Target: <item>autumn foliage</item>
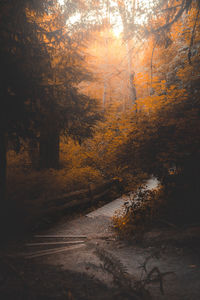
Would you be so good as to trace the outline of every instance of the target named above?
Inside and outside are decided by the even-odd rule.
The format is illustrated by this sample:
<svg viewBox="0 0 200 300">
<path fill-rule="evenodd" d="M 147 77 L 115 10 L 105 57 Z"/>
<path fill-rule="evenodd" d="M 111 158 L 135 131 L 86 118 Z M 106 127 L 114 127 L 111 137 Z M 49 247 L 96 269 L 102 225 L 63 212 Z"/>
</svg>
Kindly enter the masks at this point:
<svg viewBox="0 0 200 300">
<path fill-rule="evenodd" d="M 161 187 L 160 191 L 141 195 L 141 206 L 128 208 L 123 216 L 116 221 L 120 228 L 127 224 L 136 226 L 144 221 L 148 223 L 164 214 L 164 218 L 181 221 L 198 219 L 199 203 L 200 137 L 200 91 L 199 62 L 200 46 L 199 1 L 170 1 L 156 1 L 150 8 L 143 3 L 135 5 L 135 1 L 76 1 L 61 7 L 56 1 L 21 1 L 17 9 L 20 23 L 13 12 L 17 6 L 12 3 L 2 3 L 0 17 L 3 23 L 0 27 L 2 47 L 0 51 L 1 66 L 0 141 L 0 194 L 5 203 L 6 198 L 15 203 L 22 200 L 21 206 L 25 205 L 23 199 L 34 201 L 40 197 L 46 197 L 86 187 L 90 184 L 112 179 L 117 180 L 121 192 L 135 191 L 149 178 L 153 176 L 159 180 Z M 6 184 L 10 186 L 14 182 L 12 191 L 5 188 Z M 121 30 L 116 34 L 116 24 Z"/>
</svg>

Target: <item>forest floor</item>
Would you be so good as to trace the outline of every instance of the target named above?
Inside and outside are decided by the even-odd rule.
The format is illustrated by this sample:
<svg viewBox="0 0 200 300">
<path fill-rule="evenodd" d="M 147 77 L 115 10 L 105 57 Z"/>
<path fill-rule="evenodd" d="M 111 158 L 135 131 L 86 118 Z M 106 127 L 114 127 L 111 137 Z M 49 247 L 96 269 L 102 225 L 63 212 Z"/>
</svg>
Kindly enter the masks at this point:
<svg viewBox="0 0 200 300">
<path fill-rule="evenodd" d="M 64 218 L 50 229 L 39 233 L 42 235 L 55 235 L 60 237 L 49 237 L 33 236 L 17 242 L 12 242 L 1 250 L 0 271 L 0 299 L 50 300 L 48 299 L 69 300 L 82 299 L 86 300 L 99 299 L 109 300 L 144 299 L 196 300 L 200 299 L 200 225 L 187 226 L 179 228 L 171 226 L 150 229 L 140 240 L 123 241 L 118 238 L 112 227 L 112 218 L 105 215 L 105 207 L 90 214 L 68 221 Z M 63 249 L 64 245 L 26 245 L 30 243 L 45 243 L 54 242 L 75 242 L 75 245 L 67 245 L 68 249 L 62 252 L 54 253 L 41 252 L 37 258 L 37 252 L 57 248 Z M 63 235 L 68 236 L 63 239 Z"/>
</svg>

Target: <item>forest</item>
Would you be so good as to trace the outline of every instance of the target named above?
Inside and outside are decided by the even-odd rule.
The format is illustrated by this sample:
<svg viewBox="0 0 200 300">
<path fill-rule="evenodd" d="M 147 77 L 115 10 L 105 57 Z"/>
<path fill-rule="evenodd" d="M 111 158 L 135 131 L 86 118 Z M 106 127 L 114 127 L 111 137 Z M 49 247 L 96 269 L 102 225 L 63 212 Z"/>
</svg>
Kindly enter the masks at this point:
<svg viewBox="0 0 200 300">
<path fill-rule="evenodd" d="M 156 300 L 200 299 L 199 279 L 200 209 L 200 0 L 4 0 L 0 0 L 0 299 L 5 300 L 103 300 Z M 155 187 L 148 188 L 149 181 L 157 182 Z"/>
<path fill-rule="evenodd" d="M 116 217 L 114 221 L 116 228 L 123 233 L 133 234 L 137 227 L 151 224 L 158 219 L 163 218 L 174 223 L 198 222 L 199 216 L 200 127 L 200 80 L 199 67 L 200 41 L 199 0 L 125 1 L 105 0 L 65 0 L 61 1 L 51 0 L 0 0 L 0 62 L 1 66 L 0 75 L 0 170 L 1 232 L 6 224 L 11 224 L 11 230 L 18 225 L 25 228 L 29 219 L 39 213 L 41 206 L 48 207 L 48 199 L 109 181 L 115 181 L 114 195 L 135 191 L 143 186 L 147 178 L 156 178 L 159 182 L 159 188 L 149 193 L 140 192 L 141 203 L 138 208 L 129 207 L 125 215 Z"/>
</svg>

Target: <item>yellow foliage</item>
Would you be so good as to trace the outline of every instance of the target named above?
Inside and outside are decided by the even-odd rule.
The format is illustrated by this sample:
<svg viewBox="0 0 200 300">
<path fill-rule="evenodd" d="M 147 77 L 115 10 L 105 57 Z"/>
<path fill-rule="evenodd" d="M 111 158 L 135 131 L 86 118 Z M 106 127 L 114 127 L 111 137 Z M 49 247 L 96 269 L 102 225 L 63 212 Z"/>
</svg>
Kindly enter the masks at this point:
<svg viewBox="0 0 200 300">
<path fill-rule="evenodd" d="M 130 199 L 124 204 L 123 208 L 116 212 L 112 220 L 114 228 L 116 229 L 118 233 L 121 237 L 126 238 L 131 236 L 135 236 L 136 238 L 140 238 L 145 230 L 149 229 L 149 228 L 157 219 L 160 215 L 164 209 L 165 204 L 163 200 L 163 191 L 161 186 L 159 189 L 155 189 L 150 191 L 146 190 L 141 190 L 141 187 L 139 193 L 135 192 L 134 194 L 130 195 Z M 137 201 L 135 199 L 137 194 Z"/>
</svg>

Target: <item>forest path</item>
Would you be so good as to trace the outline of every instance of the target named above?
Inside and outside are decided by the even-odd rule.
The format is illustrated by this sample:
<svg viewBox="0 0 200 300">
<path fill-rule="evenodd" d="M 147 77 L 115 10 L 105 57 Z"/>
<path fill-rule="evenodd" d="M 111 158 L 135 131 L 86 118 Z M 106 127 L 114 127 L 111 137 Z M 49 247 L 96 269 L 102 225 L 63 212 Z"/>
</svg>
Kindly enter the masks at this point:
<svg viewBox="0 0 200 300">
<path fill-rule="evenodd" d="M 130 242 L 122 241 L 118 239 L 112 227 L 112 217 L 115 210 L 119 209 L 124 200 L 127 201 L 127 197 L 122 197 L 98 209 L 93 212 L 69 222 L 62 222 L 49 230 L 44 232 L 39 236 L 31 238 L 32 243 L 41 243 L 47 242 L 46 246 L 39 245 L 26 248 L 26 258 L 33 264 L 43 264 L 49 267 L 58 267 L 65 271 L 74 272 L 77 274 L 83 274 L 92 280 L 97 279 L 109 288 L 113 286 L 113 280 L 120 269 L 112 267 L 112 261 L 115 266 L 120 262 L 128 272 L 128 278 L 135 282 L 146 278 L 154 268 L 154 280 L 148 283 L 146 287 L 150 292 L 154 299 L 171 300 L 200 300 L 200 246 L 199 239 L 200 227 L 192 227 L 185 229 L 166 228 L 154 230 L 146 233 L 143 239 L 139 242 L 134 241 Z M 54 253 L 47 253 L 49 249 L 60 247 L 59 243 L 57 246 L 48 245 L 49 242 L 72 242 L 74 241 L 78 243 L 67 248 L 62 252 Z M 38 257 L 30 256 L 39 251 L 43 251 L 48 248 L 47 252 Z M 100 294 L 98 299 L 104 299 L 106 297 Z M 94 294 L 94 298 L 88 297 L 88 299 L 97 299 Z M 162 283 L 164 290 L 164 296 L 162 293 Z M 62 251 L 62 247 L 57 251 Z"/>
<path fill-rule="evenodd" d="M 129 196 L 124 196 L 117 199 L 90 213 L 85 216 L 89 217 L 94 218 L 94 217 L 103 216 L 112 218 L 114 215 L 116 211 L 120 210 L 120 209 L 123 205 L 126 202 L 130 200 Z M 147 189 L 152 189 L 157 187 L 158 183 L 159 182 L 155 179 L 149 179 L 146 184 Z"/>
</svg>

